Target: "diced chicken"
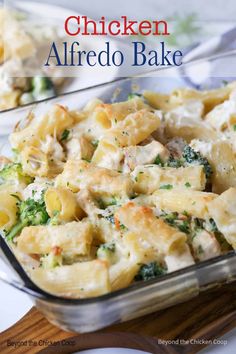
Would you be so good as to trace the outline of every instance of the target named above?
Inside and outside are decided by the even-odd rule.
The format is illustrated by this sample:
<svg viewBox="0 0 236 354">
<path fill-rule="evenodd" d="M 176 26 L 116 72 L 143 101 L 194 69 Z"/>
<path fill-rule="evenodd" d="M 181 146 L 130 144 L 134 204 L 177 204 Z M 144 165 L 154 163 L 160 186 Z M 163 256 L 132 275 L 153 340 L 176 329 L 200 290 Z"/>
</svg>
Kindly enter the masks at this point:
<svg viewBox="0 0 236 354">
<path fill-rule="evenodd" d="M 124 149 L 125 153 L 124 168 L 124 172 L 129 172 L 135 169 L 136 166 L 140 165 L 153 164 L 158 155 L 162 161 L 166 161 L 169 157 L 169 153 L 168 149 L 163 146 L 162 144 L 157 141 L 152 141 L 152 142 L 144 146 L 131 146 Z"/>
<path fill-rule="evenodd" d="M 181 269 L 194 264 L 195 263 L 191 253 L 190 250 L 189 246 L 187 244 L 183 244 L 185 245 L 179 250 L 174 251 L 169 254 L 165 257 L 165 261 L 168 271 L 168 273 L 176 270 Z"/>
<path fill-rule="evenodd" d="M 73 138 L 68 141 L 66 145 L 67 153 L 67 158 L 70 159 L 85 159 L 90 160 L 92 157 L 94 150 L 95 149 L 93 145 L 86 137 L 82 135 L 78 138 L 73 137 Z"/>
<path fill-rule="evenodd" d="M 192 241 L 192 246 L 194 253 L 195 257 L 200 261 L 207 260 L 207 259 L 215 257 L 221 254 L 221 251 L 220 246 L 217 240 L 213 234 L 208 232 L 205 230 L 200 230 L 195 236 Z"/>
</svg>

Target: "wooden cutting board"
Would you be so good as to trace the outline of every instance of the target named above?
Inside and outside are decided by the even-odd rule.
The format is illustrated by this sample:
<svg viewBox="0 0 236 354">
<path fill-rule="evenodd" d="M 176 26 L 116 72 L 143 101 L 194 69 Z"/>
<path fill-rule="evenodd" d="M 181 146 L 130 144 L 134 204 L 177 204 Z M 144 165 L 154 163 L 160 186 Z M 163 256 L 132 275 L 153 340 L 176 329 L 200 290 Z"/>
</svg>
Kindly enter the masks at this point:
<svg viewBox="0 0 236 354">
<path fill-rule="evenodd" d="M 0 336 L 0 353 L 49 353 L 70 353 L 84 349 L 104 347 L 125 347 L 143 350 L 154 354 L 159 353 L 177 353 L 186 354 L 196 353 L 205 346 L 207 345 L 207 340 L 212 340 L 221 336 L 236 326 L 236 282 L 208 291 L 189 301 L 155 313 L 121 324 L 114 325 L 93 334 L 79 334 L 65 332 L 52 325 L 38 312 L 36 308 L 32 308 L 29 313 L 11 328 L 3 332 Z M 205 340 L 205 344 L 191 344 L 187 342 L 190 339 Z M 175 340 L 174 344 L 166 346 L 160 343 L 161 338 L 163 340 Z M 182 339 L 182 344 L 177 346 L 176 341 Z M 18 342 L 18 347 L 14 349 L 13 344 L 17 345 Z M 50 347 L 50 341 L 54 344 Z"/>
</svg>

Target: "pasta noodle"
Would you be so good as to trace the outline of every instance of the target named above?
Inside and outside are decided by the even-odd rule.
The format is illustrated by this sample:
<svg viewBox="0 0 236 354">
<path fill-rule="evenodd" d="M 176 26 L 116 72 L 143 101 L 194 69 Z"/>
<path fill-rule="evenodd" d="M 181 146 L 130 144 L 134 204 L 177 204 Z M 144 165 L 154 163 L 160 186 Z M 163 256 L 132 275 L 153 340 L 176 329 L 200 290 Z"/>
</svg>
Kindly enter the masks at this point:
<svg viewBox="0 0 236 354">
<path fill-rule="evenodd" d="M 59 219 L 63 221 L 67 222 L 81 218 L 83 216 L 83 212 L 79 206 L 75 196 L 70 190 L 62 188 L 48 188 L 45 194 L 45 202 L 47 211 L 50 217 L 52 217 L 56 214 Z"/>
<path fill-rule="evenodd" d="M 68 297 L 80 298 L 98 296 L 106 293 L 111 290 L 108 271 L 108 267 L 105 262 L 98 260 L 94 260 L 89 262 L 77 263 L 69 266 L 67 265 L 48 270 L 40 268 L 31 271 L 31 276 L 36 283 L 45 290 L 53 294 Z"/>
<path fill-rule="evenodd" d="M 173 250 L 179 248 L 186 240 L 186 236 L 182 233 L 177 231 L 163 222 L 163 220 L 156 218 L 153 212 L 150 208 L 146 207 L 140 207 L 131 202 L 118 209 L 115 215 L 116 216 L 119 228 L 121 223 L 123 225 L 129 230 L 140 235 L 141 234 L 143 239 L 145 240 L 158 250 L 160 253 L 167 254 Z"/>
<path fill-rule="evenodd" d="M 9 230 L 15 223 L 17 219 L 17 199 L 7 191 L 0 190 L 0 201 L 1 199 L 0 208 L 0 231 L 5 230 Z"/>
<path fill-rule="evenodd" d="M 217 197 L 217 195 L 212 193 L 202 192 L 190 190 L 176 189 L 171 190 L 160 190 L 156 191 L 153 195 L 152 201 L 155 206 L 160 209 L 168 210 L 174 212 L 182 213 L 185 211 L 191 215 L 200 218 L 205 218 L 209 217 L 209 211 L 208 207 L 209 203 Z"/>
<path fill-rule="evenodd" d="M 223 233 L 229 244 L 231 244 L 234 249 L 236 248 L 236 211 L 235 207 L 236 199 L 235 200 L 236 194 L 236 188 L 230 188 L 219 196 L 209 204 L 209 208 L 210 214 L 214 219 L 219 230 Z"/>
<path fill-rule="evenodd" d="M 177 187 L 182 186 L 184 187 L 187 182 L 191 185 L 190 189 L 200 190 L 204 190 L 206 182 L 206 178 L 202 166 L 181 167 L 177 169 L 169 167 L 163 168 L 156 165 L 148 165 L 144 166 L 137 166 L 131 174 L 135 183 L 134 188 L 136 192 L 146 194 L 151 194 L 156 190 L 166 185 L 174 186 Z"/>
<path fill-rule="evenodd" d="M 57 177 L 56 182 L 56 186 L 62 186 L 67 187 L 72 190 L 76 192 L 84 188 L 88 188 L 90 191 L 96 195 L 112 196 L 117 196 L 121 198 L 126 198 L 131 195 L 133 190 L 132 185 L 132 180 L 127 176 L 121 174 L 112 170 L 99 167 L 91 163 L 84 161 L 72 161 L 67 162 L 65 167 L 63 173 Z"/>
<path fill-rule="evenodd" d="M 24 228 L 22 232 L 18 238 L 17 243 L 18 248 L 23 252 L 29 254 L 46 254 L 50 252 L 54 247 L 58 247 L 62 249 L 64 253 L 71 255 L 86 255 L 90 252 L 90 248 L 92 241 L 93 235 L 93 231 L 92 227 L 90 223 L 85 221 L 86 222 L 74 222 L 59 226 L 33 226 Z"/>
</svg>

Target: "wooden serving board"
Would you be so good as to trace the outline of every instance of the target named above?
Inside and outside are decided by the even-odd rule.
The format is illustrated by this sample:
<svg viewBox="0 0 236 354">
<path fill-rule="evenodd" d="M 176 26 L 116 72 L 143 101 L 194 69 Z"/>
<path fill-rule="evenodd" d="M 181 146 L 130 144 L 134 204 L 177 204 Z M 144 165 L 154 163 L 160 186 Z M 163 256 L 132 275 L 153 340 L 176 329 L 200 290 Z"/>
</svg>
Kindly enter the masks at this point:
<svg viewBox="0 0 236 354">
<path fill-rule="evenodd" d="M 64 353 L 72 353 L 80 350 L 103 347 L 125 347 L 143 350 L 154 354 L 159 353 L 177 353 L 186 354 L 196 353 L 208 344 L 184 344 L 178 345 L 175 343 L 167 346 L 160 344 L 160 339 L 167 340 L 187 340 L 191 339 L 212 340 L 218 338 L 236 326 L 236 282 L 208 291 L 189 301 L 155 313 L 121 324 L 114 325 L 92 334 L 79 334 L 65 332 L 52 325 L 34 308 L 15 325 L 0 335 L 0 354 L 13 353 Z M 11 343 L 21 342 L 22 344 L 15 349 Z M 49 341 L 53 342 L 51 347 Z"/>
</svg>

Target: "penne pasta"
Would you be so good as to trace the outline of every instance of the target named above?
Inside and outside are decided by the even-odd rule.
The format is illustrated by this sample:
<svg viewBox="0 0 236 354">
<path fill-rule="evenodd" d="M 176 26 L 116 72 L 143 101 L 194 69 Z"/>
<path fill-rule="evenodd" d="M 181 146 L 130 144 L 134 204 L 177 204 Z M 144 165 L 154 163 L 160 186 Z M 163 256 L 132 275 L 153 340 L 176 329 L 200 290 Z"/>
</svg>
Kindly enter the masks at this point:
<svg viewBox="0 0 236 354">
<path fill-rule="evenodd" d="M 56 178 L 56 186 L 67 187 L 73 191 L 76 192 L 84 188 L 88 188 L 92 193 L 98 196 L 102 195 L 107 196 L 113 196 L 118 197 L 122 199 L 126 199 L 132 194 L 133 190 L 133 186 L 131 178 L 129 176 L 123 175 L 115 171 L 108 169 L 98 167 L 94 164 L 83 161 L 72 161 L 67 162 L 64 169 L 63 173 Z"/>
<path fill-rule="evenodd" d="M 212 191 L 215 193 L 221 193 L 231 187 L 236 187 L 236 174 L 235 153 L 232 145 L 230 141 L 224 140 L 217 140 L 211 143 L 211 144 L 197 140 L 192 140 L 191 146 L 198 151 L 207 158 L 211 165 L 213 170 L 212 183 Z"/>
<path fill-rule="evenodd" d="M 66 297 L 81 298 L 98 296 L 109 292 L 111 289 L 107 264 L 103 261 L 99 260 L 94 260 L 89 262 L 77 263 L 76 264 L 57 267 L 51 270 L 47 270 L 40 268 L 32 270 L 30 274 L 32 278 L 38 286 L 50 293 Z"/>
<path fill-rule="evenodd" d="M 42 117 L 44 118 L 38 117 L 32 120 L 31 121 L 28 126 L 22 130 L 18 132 L 11 134 L 10 140 L 12 147 L 16 149 L 21 150 L 28 145 L 38 146 L 41 140 L 48 134 L 54 136 L 60 137 L 62 133 L 66 128 L 70 127 L 73 123 L 73 118 L 65 107 L 59 105 L 55 105 L 47 114 Z"/>
<path fill-rule="evenodd" d="M 16 223 L 17 217 L 18 208 L 17 205 L 17 199 L 16 197 L 12 195 L 10 191 L 5 191 L 0 189 L 0 231 L 9 231 L 14 224 Z"/>
<path fill-rule="evenodd" d="M 136 145 L 140 143 L 146 139 L 153 132 L 160 126 L 160 119 L 158 115 L 145 109 L 144 109 L 137 112 L 129 114 L 125 119 L 118 123 L 115 128 L 113 128 L 106 134 L 105 138 L 110 141 L 112 141 L 115 146 L 124 147 L 132 145 Z"/>
<path fill-rule="evenodd" d="M 226 239 L 229 244 L 236 250 L 236 192 L 236 188 L 230 188 L 212 201 L 209 205 L 209 209 L 210 215 L 214 220 L 218 228 L 222 233 Z"/>
<path fill-rule="evenodd" d="M 82 218 L 83 214 L 82 210 L 79 206 L 75 195 L 70 190 L 63 188 L 48 188 L 46 192 L 44 197 L 47 211 L 50 217 L 56 216 L 60 221 L 68 222 Z"/>
<path fill-rule="evenodd" d="M 161 254 L 165 255 L 171 252 L 171 251 L 182 247 L 186 240 L 186 236 L 184 233 L 180 232 L 166 224 L 163 220 L 157 219 L 153 212 L 150 208 L 136 205 L 132 202 L 129 203 L 118 209 L 115 215 L 117 226 L 122 227 L 119 225 L 123 225 L 130 231 L 138 234 L 140 238 L 149 243 L 153 247 Z"/>
<path fill-rule="evenodd" d="M 181 213 L 185 212 L 198 218 L 203 218 L 201 219 L 209 218 L 209 211 L 208 206 L 210 202 L 214 200 L 217 196 L 216 194 L 198 191 L 190 190 L 176 189 L 171 190 L 159 190 L 154 193 L 151 200 L 152 200 L 153 205 L 159 209 L 168 211 Z"/>
<path fill-rule="evenodd" d="M 51 252 L 55 247 L 59 247 L 63 253 L 70 256 L 83 255 L 88 255 L 90 251 L 91 244 L 93 239 L 93 229 L 91 223 L 87 221 L 83 221 L 81 222 L 72 222 L 65 225 L 57 226 L 33 226 L 24 228 L 20 235 L 17 239 L 17 246 L 19 250 L 27 254 L 47 254 Z"/>
<path fill-rule="evenodd" d="M 131 174 L 132 177 L 135 183 L 134 185 L 134 189 L 137 193 L 148 194 L 152 193 L 160 188 L 166 188 L 181 187 L 185 188 L 186 183 L 189 187 L 188 188 L 195 190 L 204 190 L 206 183 L 206 179 L 204 171 L 202 166 L 194 166 L 175 168 L 168 167 L 164 168 L 156 165 L 148 165 L 144 166 L 137 166 Z"/>
</svg>

